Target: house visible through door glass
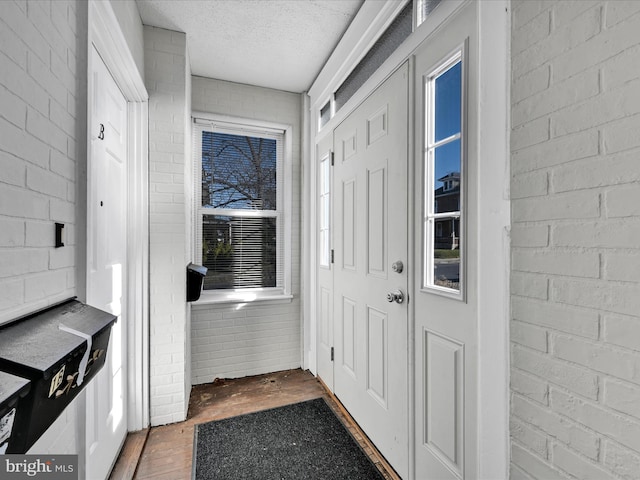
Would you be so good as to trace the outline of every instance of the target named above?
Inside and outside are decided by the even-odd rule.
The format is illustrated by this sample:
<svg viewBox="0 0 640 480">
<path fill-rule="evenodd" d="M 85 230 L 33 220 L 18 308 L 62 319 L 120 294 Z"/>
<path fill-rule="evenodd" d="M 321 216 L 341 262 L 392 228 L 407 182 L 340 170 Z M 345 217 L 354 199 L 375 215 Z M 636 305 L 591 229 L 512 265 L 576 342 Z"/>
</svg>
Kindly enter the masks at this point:
<svg viewBox="0 0 640 480">
<path fill-rule="evenodd" d="M 426 99 L 424 169 L 425 173 L 424 238 L 424 264 L 423 287 L 456 295 L 461 292 L 461 254 L 463 243 L 461 227 L 463 182 L 462 159 L 462 118 L 463 113 L 462 78 L 462 52 L 457 52 L 454 56 L 444 62 L 425 77 L 425 95 Z"/>
</svg>

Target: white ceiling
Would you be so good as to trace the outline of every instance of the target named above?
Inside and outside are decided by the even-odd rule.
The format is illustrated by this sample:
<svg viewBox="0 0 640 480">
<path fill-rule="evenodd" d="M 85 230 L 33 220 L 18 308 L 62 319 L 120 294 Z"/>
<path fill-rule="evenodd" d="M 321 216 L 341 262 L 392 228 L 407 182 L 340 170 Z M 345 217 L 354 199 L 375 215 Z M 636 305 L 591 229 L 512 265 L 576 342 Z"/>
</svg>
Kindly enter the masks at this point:
<svg viewBox="0 0 640 480">
<path fill-rule="evenodd" d="M 303 92 L 309 88 L 360 7 L 364 0 L 136 0 L 143 24 L 185 32 L 193 75 L 201 76 L 295 92 Z"/>
</svg>

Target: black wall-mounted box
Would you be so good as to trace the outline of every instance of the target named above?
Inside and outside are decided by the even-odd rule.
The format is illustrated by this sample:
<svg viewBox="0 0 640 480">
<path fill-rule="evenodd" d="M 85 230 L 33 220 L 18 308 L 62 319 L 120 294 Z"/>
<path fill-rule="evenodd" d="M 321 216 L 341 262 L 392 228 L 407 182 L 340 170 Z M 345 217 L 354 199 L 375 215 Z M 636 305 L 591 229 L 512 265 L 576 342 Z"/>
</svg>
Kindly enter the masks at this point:
<svg viewBox="0 0 640 480">
<path fill-rule="evenodd" d="M 12 435 L 13 427 L 18 410 L 22 407 L 21 400 L 28 392 L 30 387 L 30 381 L 26 379 L 2 372 L 0 372 L 0 454 L 5 453 Z"/>
<path fill-rule="evenodd" d="M 110 336 L 111 327 L 118 317 L 72 299 L 63 303 L 38 312 L 0 329 L 0 370 L 30 380 L 32 389 L 21 401 L 17 410 L 12 433 L 6 453 L 25 453 L 58 417 L 69 404 L 104 365 Z M 86 356 L 88 341 L 80 335 L 91 336 L 91 349 Z M 79 332 L 74 334 L 61 330 L 60 326 Z M 82 383 L 77 385 L 83 368 Z"/>
<path fill-rule="evenodd" d="M 187 266 L 187 302 L 196 301 L 200 298 L 204 279 L 208 271 L 207 267 L 190 263 Z"/>
</svg>

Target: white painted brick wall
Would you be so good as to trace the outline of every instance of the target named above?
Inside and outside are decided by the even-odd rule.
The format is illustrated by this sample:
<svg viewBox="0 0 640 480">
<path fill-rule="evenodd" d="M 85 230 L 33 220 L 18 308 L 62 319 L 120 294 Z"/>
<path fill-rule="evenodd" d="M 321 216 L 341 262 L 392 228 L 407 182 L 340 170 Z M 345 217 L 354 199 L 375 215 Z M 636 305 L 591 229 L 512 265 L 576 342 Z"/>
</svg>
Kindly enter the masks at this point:
<svg viewBox="0 0 640 480">
<path fill-rule="evenodd" d="M 188 202 L 185 186 L 185 172 L 190 160 L 185 158 L 185 118 L 188 106 L 187 97 L 188 87 L 186 77 L 188 70 L 185 33 L 144 26 L 145 60 L 145 81 L 149 95 L 149 111 L 150 281 L 150 413 L 152 426 L 185 420 L 188 406 L 189 391 L 185 388 L 187 367 L 187 340 L 186 267 L 188 263 L 186 210 Z"/>
<path fill-rule="evenodd" d="M 294 298 L 291 303 L 250 305 L 240 308 L 236 305 L 214 306 L 193 306 L 191 313 L 192 353 L 192 384 L 208 383 L 217 378 L 234 378 L 300 367 L 302 363 L 302 326 L 300 296 L 300 235 L 301 215 L 300 186 L 301 178 L 300 145 L 301 138 L 300 95 L 199 77 L 193 77 L 192 106 L 194 111 L 206 112 L 291 125 L 293 130 L 292 252 L 292 291 Z"/>
<path fill-rule="evenodd" d="M 85 60 L 77 57 L 86 42 L 86 25 L 80 29 L 76 24 L 75 1 L 3 2 L 0 12 L 0 308 L 0 323 L 76 294 L 75 283 L 75 243 L 74 227 L 77 215 L 85 210 L 75 202 L 76 177 L 82 167 L 76 164 L 75 143 L 83 142 L 86 104 L 82 92 L 78 91 L 75 73 L 86 71 Z M 61 249 L 54 249 L 54 222 L 65 222 L 66 246 Z"/>
<path fill-rule="evenodd" d="M 640 85 L 640 1 L 579 1 L 513 0 L 512 5 L 512 93 L 511 190 L 512 204 L 511 441 L 511 479 L 638 479 L 640 474 L 640 287 Z"/>
<path fill-rule="evenodd" d="M 84 269 L 84 264 L 77 260 L 76 228 L 84 225 L 85 208 L 83 202 L 76 202 L 76 192 L 83 177 L 85 154 L 77 154 L 86 148 L 86 72 L 87 8 L 85 3 L 72 0 L 43 0 L 28 2 L 3 1 L 0 7 L 0 323 L 78 294 L 76 286 L 76 269 Z M 30 453 L 78 453 L 80 447 L 76 439 L 78 427 L 77 401 L 74 401 L 31 449 Z M 65 222 L 65 248 L 54 249 L 54 222 Z"/>
</svg>

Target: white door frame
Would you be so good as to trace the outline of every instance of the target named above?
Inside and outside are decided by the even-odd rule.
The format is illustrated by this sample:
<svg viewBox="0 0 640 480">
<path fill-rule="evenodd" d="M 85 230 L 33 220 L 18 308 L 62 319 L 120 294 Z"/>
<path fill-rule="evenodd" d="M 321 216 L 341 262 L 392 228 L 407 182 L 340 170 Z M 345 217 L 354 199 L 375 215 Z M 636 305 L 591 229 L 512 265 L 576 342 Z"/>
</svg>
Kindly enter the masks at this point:
<svg viewBox="0 0 640 480">
<path fill-rule="evenodd" d="M 128 368 L 127 374 L 128 396 L 128 431 L 140 430 L 149 426 L 149 323 L 148 268 L 149 257 L 148 198 L 148 95 L 144 83 L 110 3 L 98 0 L 89 0 L 88 52 L 95 47 L 128 102 L 128 153 L 130 161 L 128 166 L 129 204 L 127 219 L 127 291 L 125 295 L 128 300 L 124 316 L 130 319 L 127 332 L 128 340 L 127 348 Z M 93 90 L 91 65 L 88 65 L 88 119 L 92 118 L 91 94 Z M 91 225 L 87 225 L 87 243 L 92 233 Z"/>
<path fill-rule="evenodd" d="M 509 181 L 509 152 L 510 4 L 509 0 L 479 2 L 478 10 L 480 87 L 479 93 L 479 135 L 478 156 L 483 160 L 479 171 L 479 223 L 483 229 L 491 229 L 491 238 L 485 234 L 486 243 L 481 246 L 484 252 L 477 265 L 479 286 L 478 317 L 478 461 L 477 472 L 469 474 L 472 479 L 508 478 L 509 453 L 508 396 L 509 374 L 509 228 L 510 222 Z M 310 349 L 304 352 L 305 367 L 316 373 L 316 336 L 317 248 L 313 233 L 317 227 L 315 176 L 316 146 L 327 131 L 331 131 L 401 63 L 410 57 L 417 47 L 448 18 L 460 9 L 469 0 L 451 0 L 441 3 L 427 19 L 387 60 L 361 88 L 319 132 L 318 113 L 327 100 L 388 24 L 388 19 L 399 8 L 396 0 L 381 2 L 366 2 L 361 9 L 309 91 L 309 103 L 305 105 L 311 137 L 307 151 L 307 165 L 303 199 L 310 217 L 306 227 L 312 230 L 304 245 L 309 263 L 304 282 L 308 287 L 305 292 L 305 340 L 305 347 Z M 410 384 L 408 394 L 411 403 L 414 392 Z M 409 365 L 411 379 L 414 374 L 414 365 Z M 410 411 L 410 428 L 414 418 Z M 416 287 L 409 284 L 410 293 Z M 410 464 L 414 455 L 410 451 Z"/>
<path fill-rule="evenodd" d="M 481 160 L 478 167 L 478 225 L 482 230 L 478 271 L 478 398 L 477 479 L 509 478 L 509 396 L 510 240 L 510 202 L 509 198 L 510 170 L 510 64 L 511 1 L 507 0 L 478 2 L 478 35 L 480 43 L 478 51 L 479 77 L 478 156 Z"/>
</svg>

